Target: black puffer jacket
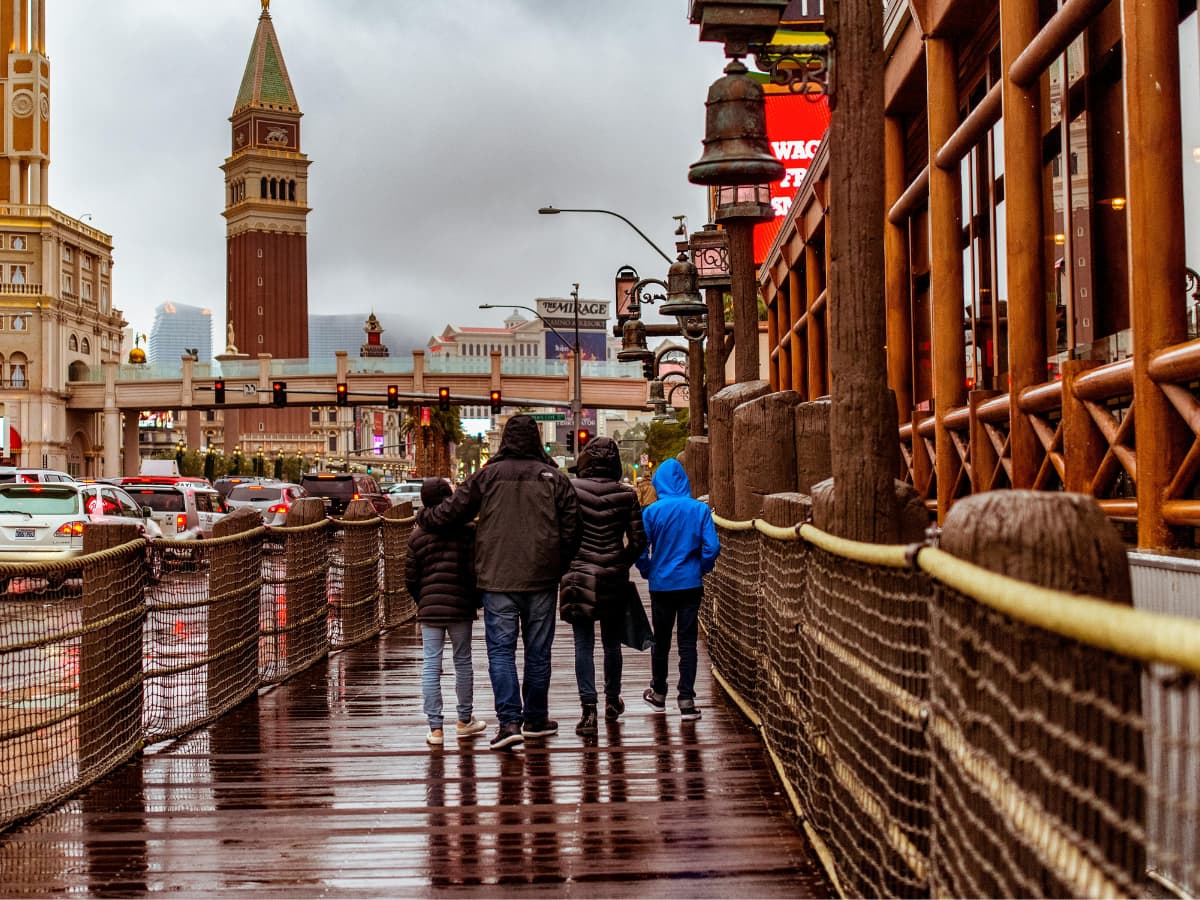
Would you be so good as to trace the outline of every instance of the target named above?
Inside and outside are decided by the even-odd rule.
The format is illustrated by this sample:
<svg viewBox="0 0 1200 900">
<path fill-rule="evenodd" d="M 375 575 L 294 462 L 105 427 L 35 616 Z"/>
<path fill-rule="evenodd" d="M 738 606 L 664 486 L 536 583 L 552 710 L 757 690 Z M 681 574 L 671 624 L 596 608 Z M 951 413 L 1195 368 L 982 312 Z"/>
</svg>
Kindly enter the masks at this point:
<svg viewBox="0 0 1200 900">
<path fill-rule="evenodd" d="M 442 626 L 476 619 L 479 595 L 476 585 L 473 560 L 476 529 L 472 524 L 435 530 L 415 526 L 410 534 L 405 572 L 406 584 L 417 605 L 417 617 L 422 624 Z M 449 484 L 440 478 L 426 478 L 422 484 L 421 499 L 426 509 L 436 507 L 452 494 Z"/>
<path fill-rule="evenodd" d="M 620 483 L 621 465 L 618 445 L 611 438 L 601 437 L 592 440 L 580 454 L 577 477 L 573 483 L 579 502 L 582 531 L 580 548 L 560 586 L 560 614 L 568 622 L 595 620 L 601 605 L 622 600 L 630 566 L 641 556 L 646 544 L 643 528 L 641 507 L 634 489 Z"/>
<path fill-rule="evenodd" d="M 478 584 L 481 590 L 499 592 L 529 592 L 555 589 L 579 547 L 579 519 L 577 498 L 570 481 L 552 463 L 544 451 L 537 422 L 527 415 L 516 415 L 505 424 L 500 449 L 485 466 L 461 485 L 451 498 L 434 509 L 422 509 L 416 518 L 421 527 L 435 529 L 470 521 L 478 515 L 475 559 Z"/>
</svg>

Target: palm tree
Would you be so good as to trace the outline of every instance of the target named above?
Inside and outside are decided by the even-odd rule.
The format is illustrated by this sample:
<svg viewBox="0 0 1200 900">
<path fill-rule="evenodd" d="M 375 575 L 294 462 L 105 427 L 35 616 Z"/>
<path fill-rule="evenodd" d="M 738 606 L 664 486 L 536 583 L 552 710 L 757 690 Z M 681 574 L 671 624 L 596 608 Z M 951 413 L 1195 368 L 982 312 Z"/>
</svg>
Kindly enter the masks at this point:
<svg viewBox="0 0 1200 900">
<path fill-rule="evenodd" d="M 411 438 L 415 448 L 415 473 L 417 477 L 452 477 L 450 444 L 463 442 L 464 436 L 460 420 L 460 407 L 454 406 L 448 411 L 430 408 L 430 426 L 421 426 L 419 417 L 410 415 L 405 417 L 401 432 Z"/>
</svg>

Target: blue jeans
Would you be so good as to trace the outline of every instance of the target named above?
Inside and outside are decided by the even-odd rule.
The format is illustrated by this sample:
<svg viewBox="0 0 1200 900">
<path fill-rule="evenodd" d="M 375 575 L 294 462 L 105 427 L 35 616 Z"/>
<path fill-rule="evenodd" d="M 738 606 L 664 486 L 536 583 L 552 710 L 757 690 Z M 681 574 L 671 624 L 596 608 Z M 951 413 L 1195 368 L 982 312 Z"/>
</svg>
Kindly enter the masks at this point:
<svg viewBox="0 0 1200 900">
<path fill-rule="evenodd" d="M 442 626 L 422 625 L 423 653 L 422 681 L 424 710 L 430 729 L 439 729 L 443 727 L 443 708 L 440 682 L 442 671 L 442 658 L 446 635 L 450 637 L 454 662 L 458 720 L 465 722 L 471 719 L 473 712 L 473 669 L 471 655 L 472 620 Z"/>
<path fill-rule="evenodd" d="M 702 587 L 693 589 L 650 593 L 654 639 L 651 655 L 652 671 L 651 688 L 657 694 L 664 697 L 667 692 L 667 677 L 672 631 L 677 627 L 679 663 L 678 700 L 694 700 L 697 668 L 698 611 L 702 596 Z"/>
<path fill-rule="evenodd" d="M 595 622 L 574 622 L 573 627 L 575 658 L 575 673 L 581 704 L 594 704 L 598 702 L 595 680 L 594 650 L 595 646 Z M 620 695 L 623 667 L 621 640 L 622 622 L 614 615 L 605 614 L 599 618 L 603 655 L 604 689 L 606 697 L 616 697 Z"/>
<path fill-rule="evenodd" d="M 556 589 L 546 591 L 505 593 L 485 591 L 483 595 L 485 632 L 489 663 L 489 670 L 499 724 L 541 723 L 548 718 L 548 693 L 551 669 L 551 650 L 555 629 Z M 524 648 L 524 685 L 518 679 L 515 658 L 518 631 L 520 631 Z"/>
</svg>

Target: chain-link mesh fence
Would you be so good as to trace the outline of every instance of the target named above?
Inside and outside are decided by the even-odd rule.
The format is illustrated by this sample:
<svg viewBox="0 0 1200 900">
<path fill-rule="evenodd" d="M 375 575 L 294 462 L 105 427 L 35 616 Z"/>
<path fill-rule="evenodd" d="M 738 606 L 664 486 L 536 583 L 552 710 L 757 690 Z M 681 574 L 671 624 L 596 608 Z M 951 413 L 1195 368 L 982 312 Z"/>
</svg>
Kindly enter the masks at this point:
<svg viewBox="0 0 1200 900">
<path fill-rule="evenodd" d="M 854 896 L 1131 896 L 1173 886 L 1181 894 L 1196 895 L 1200 877 L 1200 628 L 1197 623 L 1046 591 L 996 576 L 931 549 L 879 548 L 839 541 L 810 528 L 778 529 L 756 522 L 758 556 L 744 548 L 748 524 L 720 521 L 723 560 L 706 582 L 706 627 L 714 666 L 761 722 L 764 738 L 839 890 Z M 757 578 L 762 627 L 758 660 L 745 653 L 745 624 L 721 609 L 736 606 L 747 575 Z"/>
<path fill-rule="evenodd" d="M 280 681 L 324 658 L 332 647 L 358 643 L 413 616 L 415 608 L 402 583 L 412 519 L 388 521 L 386 533 L 375 517 L 361 522 L 325 521 L 289 528 L 249 530 L 204 541 L 136 541 L 60 563 L 0 565 L 0 758 L 0 829 L 52 806 L 112 770 L 146 744 L 181 735 L 224 714 L 263 685 Z"/>
</svg>

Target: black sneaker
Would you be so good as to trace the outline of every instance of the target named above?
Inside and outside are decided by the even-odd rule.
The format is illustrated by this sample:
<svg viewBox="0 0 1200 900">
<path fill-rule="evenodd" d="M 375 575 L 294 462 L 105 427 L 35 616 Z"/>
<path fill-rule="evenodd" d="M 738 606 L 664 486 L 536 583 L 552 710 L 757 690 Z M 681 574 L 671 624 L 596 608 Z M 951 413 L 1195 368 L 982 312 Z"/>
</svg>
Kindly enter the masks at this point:
<svg viewBox="0 0 1200 900">
<path fill-rule="evenodd" d="M 694 701 L 680 701 L 679 706 L 681 721 L 696 721 L 701 719 L 702 715 L 701 710 L 695 705 Z"/>
<path fill-rule="evenodd" d="M 521 734 L 526 738 L 537 737 L 544 737 L 556 734 L 558 730 L 558 723 L 553 720 L 546 719 L 539 722 L 529 722 L 525 724 L 521 730 Z"/>
<path fill-rule="evenodd" d="M 616 721 L 625 712 L 625 704 L 619 696 L 607 698 L 605 706 L 605 717 L 606 721 Z"/>
<path fill-rule="evenodd" d="M 586 736 L 592 736 L 598 734 L 597 711 L 597 706 L 594 704 L 583 704 L 581 718 L 575 729 L 577 735 Z"/>
<path fill-rule="evenodd" d="M 499 727 L 495 735 L 490 742 L 490 749 L 495 750 L 500 750 L 515 744 L 523 743 L 524 739 L 521 727 L 518 723 L 503 723 Z"/>
<path fill-rule="evenodd" d="M 665 712 L 666 706 L 665 699 L 665 695 L 656 694 L 652 688 L 647 688 L 642 695 L 644 701 L 656 712 Z"/>
</svg>

